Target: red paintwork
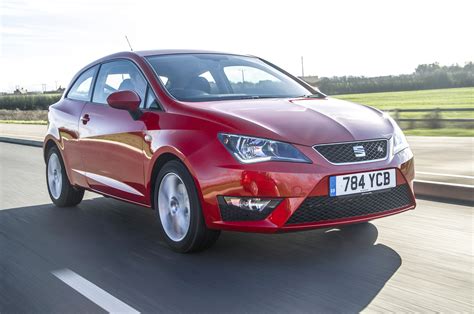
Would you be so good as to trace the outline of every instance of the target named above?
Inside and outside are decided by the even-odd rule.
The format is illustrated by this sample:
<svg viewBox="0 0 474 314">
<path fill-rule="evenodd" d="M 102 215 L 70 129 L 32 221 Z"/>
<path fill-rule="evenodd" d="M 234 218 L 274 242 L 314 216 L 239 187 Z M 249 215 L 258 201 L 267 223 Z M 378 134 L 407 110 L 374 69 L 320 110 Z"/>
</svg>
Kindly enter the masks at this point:
<svg viewBox="0 0 474 314">
<path fill-rule="evenodd" d="M 120 91 L 110 94 L 107 98 L 107 102 L 109 106 L 113 108 L 118 109 L 126 110 L 130 112 L 133 112 L 139 109 L 139 107 L 141 100 L 138 94 L 134 91 L 124 90 L 125 91 Z"/>
<path fill-rule="evenodd" d="M 153 180 L 153 168 L 161 166 L 158 159 L 165 154 L 172 154 L 186 165 L 193 177 L 199 194 L 207 227 L 239 231 L 272 232 L 332 226 L 369 220 L 398 213 L 415 207 L 415 198 L 411 206 L 394 210 L 384 214 L 310 224 L 285 226 L 287 220 L 307 196 L 328 195 L 328 177 L 333 175 L 392 168 L 397 168 L 397 184 L 408 183 L 413 189 L 414 171 L 413 154 L 409 148 L 383 161 L 346 165 L 331 165 L 310 146 L 317 144 L 383 138 L 389 138 L 393 132 L 393 127 L 380 111 L 372 108 L 334 99 L 268 99 L 210 102 L 206 103 L 186 103 L 175 100 L 160 85 L 153 71 L 143 57 L 149 55 L 189 52 L 185 51 L 152 51 L 148 52 L 123 52 L 100 59 L 87 66 L 118 58 L 131 60 L 141 69 L 165 111 L 145 110 L 138 120 L 134 120 L 127 111 L 86 102 L 74 101 L 64 98 L 50 107 L 48 133 L 45 139 L 45 147 L 50 140 L 60 148 L 71 183 L 93 191 L 152 208 Z M 268 162 L 244 165 L 235 160 L 218 140 L 216 135 L 221 132 L 263 137 L 292 143 L 311 160 L 312 164 L 281 162 Z M 255 222 L 222 222 L 217 202 L 217 195 L 273 197 L 285 198 L 266 220 Z M 134 193 L 125 192 L 110 185 L 85 176 L 71 169 L 97 174 L 125 184 L 133 189 Z M 82 122 L 80 118 L 89 118 Z"/>
</svg>

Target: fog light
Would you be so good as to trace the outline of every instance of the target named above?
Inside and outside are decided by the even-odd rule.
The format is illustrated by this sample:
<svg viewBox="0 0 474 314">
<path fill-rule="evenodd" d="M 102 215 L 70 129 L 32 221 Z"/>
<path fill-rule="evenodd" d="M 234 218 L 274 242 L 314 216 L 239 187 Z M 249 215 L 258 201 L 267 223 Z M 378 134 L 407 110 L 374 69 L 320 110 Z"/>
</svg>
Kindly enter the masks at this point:
<svg viewBox="0 0 474 314">
<path fill-rule="evenodd" d="M 257 212 L 270 211 L 274 209 L 279 204 L 281 200 L 277 199 L 250 198 L 248 197 L 233 197 L 225 196 L 224 199 L 225 203 L 229 206 L 235 207 L 246 210 Z"/>
</svg>

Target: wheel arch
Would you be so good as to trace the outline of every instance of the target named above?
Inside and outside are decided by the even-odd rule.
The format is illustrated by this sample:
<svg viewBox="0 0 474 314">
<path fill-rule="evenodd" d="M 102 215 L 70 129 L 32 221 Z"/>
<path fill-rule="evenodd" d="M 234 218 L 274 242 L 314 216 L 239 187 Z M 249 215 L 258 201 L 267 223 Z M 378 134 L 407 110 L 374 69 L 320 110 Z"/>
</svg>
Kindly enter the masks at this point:
<svg viewBox="0 0 474 314">
<path fill-rule="evenodd" d="M 64 155 L 64 147 L 62 147 L 60 142 L 53 136 L 51 135 L 47 135 L 44 141 L 43 148 L 43 156 L 45 163 L 47 163 L 48 153 L 49 152 L 51 148 L 56 147 L 61 159 L 63 164 L 65 168 L 67 178 L 71 183 L 72 174 L 67 162 L 67 161 Z"/>
<path fill-rule="evenodd" d="M 155 209 L 155 205 L 154 194 L 156 184 L 156 180 L 158 175 L 160 171 L 167 162 L 174 160 L 180 161 L 181 163 L 181 159 L 176 155 L 170 152 L 166 152 L 157 157 L 153 165 L 150 177 L 150 204 L 152 209 Z"/>
<path fill-rule="evenodd" d="M 154 199 L 154 192 L 156 184 L 156 180 L 158 175 L 160 171 L 167 162 L 174 160 L 176 160 L 183 164 L 192 176 L 200 201 L 202 201 L 202 194 L 200 190 L 200 185 L 196 178 L 196 175 L 192 167 L 189 162 L 186 158 L 183 153 L 176 149 L 171 147 L 162 147 L 159 152 L 155 153 L 155 157 L 152 162 L 153 166 L 152 166 L 148 176 L 149 180 L 148 188 L 148 192 L 150 197 L 150 206 L 153 210 L 155 208 Z"/>
<path fill-rule="evenodd" d="M 43 149 L 43 157 L 45 162 L 47 162 L 47 158 L 49 150 L 53 147 L 59 148 L 58 149 L 61 154 L 61 149 L 60 151 L 59 147 L 55 141 L 51 138 L 49 138 L 44 142 Z"/>
</svg>

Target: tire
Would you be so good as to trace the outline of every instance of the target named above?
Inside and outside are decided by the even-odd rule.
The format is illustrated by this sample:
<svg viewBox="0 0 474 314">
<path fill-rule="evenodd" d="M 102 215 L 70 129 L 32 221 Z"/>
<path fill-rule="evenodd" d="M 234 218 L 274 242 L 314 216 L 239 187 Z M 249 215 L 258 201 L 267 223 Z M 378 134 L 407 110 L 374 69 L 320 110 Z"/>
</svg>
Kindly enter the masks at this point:
<svg viewBox="0 0 474 314">
<path fill-rule="evenodd" d="M 46 178 L 49 196 L 54 204 L 59 207 L 70 207 L 75 206 L 82 201 L 84 194 L 84 189 L 74 187 L 70 184 L 61 155 L 56 147 L 53 147 L 48 151 L 46 163 Z"/>
<path fill-rule="evenodd" d="M 176 252 L 187 253 L 201 251 L 208 248 L 214 244 L 219 237 L 220 231 L 208 229 L 205 223 L 200 202 L 198 196 L 197 190 L 191 175 L 185 166 L 179 161 L 173 160 L 166 163 L 160 171 L 157 177 L 154 192 L 154 196 L 155 211 L 159 224 L 161 232 L 168 245 Z"/>
</svg>

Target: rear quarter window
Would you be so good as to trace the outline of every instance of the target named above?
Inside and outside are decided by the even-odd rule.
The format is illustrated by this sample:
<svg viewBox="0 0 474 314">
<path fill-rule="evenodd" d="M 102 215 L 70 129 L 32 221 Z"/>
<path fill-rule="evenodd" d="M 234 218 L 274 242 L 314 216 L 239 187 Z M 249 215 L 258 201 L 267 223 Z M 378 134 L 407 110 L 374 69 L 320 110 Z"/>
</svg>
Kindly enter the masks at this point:
<svg viewBox="0 0 474 314">
<path fill-rule="evenodd" d="M 76 80 L 70 89 L 66 97 L 73 100 L 88 101 L 91 99 L 92 93 L 92 88 L 93 80 L 97 71 L 98 66 L 94 66 L 81 74 Z"/>
</svg>

